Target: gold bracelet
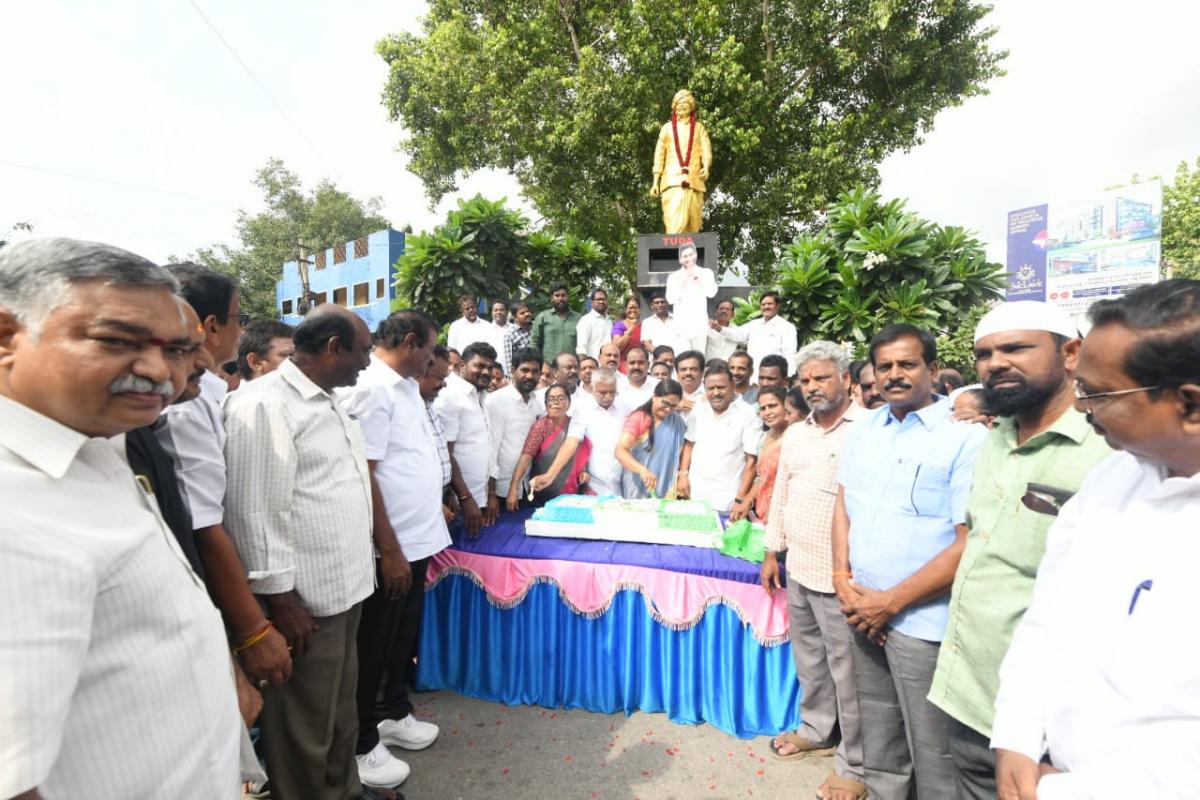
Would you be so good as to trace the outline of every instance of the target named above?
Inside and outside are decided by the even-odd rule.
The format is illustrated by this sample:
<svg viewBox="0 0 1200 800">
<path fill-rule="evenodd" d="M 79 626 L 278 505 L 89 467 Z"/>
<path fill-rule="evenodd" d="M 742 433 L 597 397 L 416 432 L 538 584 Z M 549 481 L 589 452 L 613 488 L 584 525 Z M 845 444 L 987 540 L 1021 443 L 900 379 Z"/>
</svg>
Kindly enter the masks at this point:
<svg viewBox="0 0 1200 800">
<path fill-rule="evenodd" d="M 269 619 L 264 628 L 258 632 L 249 637 L 241 643 L 233 648 L 232 653 L 238 655 L 254 646 L 266 638 L 273 626 Z"/>
</svg>

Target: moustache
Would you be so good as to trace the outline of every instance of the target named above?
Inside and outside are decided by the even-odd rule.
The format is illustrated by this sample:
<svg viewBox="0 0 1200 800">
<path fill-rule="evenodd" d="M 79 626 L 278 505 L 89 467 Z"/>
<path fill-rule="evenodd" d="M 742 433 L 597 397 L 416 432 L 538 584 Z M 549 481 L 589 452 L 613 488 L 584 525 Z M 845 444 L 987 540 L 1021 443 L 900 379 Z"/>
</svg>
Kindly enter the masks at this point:
<svg viewBox="0 0 1200 800">
<path fill-rule="evenodd" d="M 820 391 L 815 391 L 805 395 L 805 400 L 810 403 L 815 400 L 820 399 L 826 399 L 824 394 Z"/>
<path fill-rule="evenodd" d="M 990 375 L 988 379 L 985 383 L 985 386 L 990 389 L 994 389 L 997 384 L 1001 382 L 1008 381 L 1014 382 L 1023 386 L 1027 383 L 1023 377 L 1015 373 L 1009 373 L 994 374 Z"/>
<path fill-rule="evenodd" d="M 886 391 L 898 388 L 901 389 L 911 389 L 912 385 L 903 380 L 897 380 L 893 381 L 886 382 L 884 389 Z"/>
<path fill-rule="evenodd" d="M 168 380 L 157 382 L 128 373 L 116 379 L 110 386 L 110 394 L 114 395 L 128 393 L 151 394 L 157 394 L 163 397 L 168 402 L 175 396 L 175 390 L 173 384 Z"/>
</svg>

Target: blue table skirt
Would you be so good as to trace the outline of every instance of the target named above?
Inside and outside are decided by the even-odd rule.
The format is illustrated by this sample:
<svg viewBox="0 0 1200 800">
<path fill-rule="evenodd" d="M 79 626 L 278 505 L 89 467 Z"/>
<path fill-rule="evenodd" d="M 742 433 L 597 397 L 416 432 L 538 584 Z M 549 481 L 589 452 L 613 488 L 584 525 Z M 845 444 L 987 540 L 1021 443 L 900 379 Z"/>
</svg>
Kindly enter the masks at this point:
<svg viewBox="0 0 1200 800">
<path fill-rule="evenodd" d="M 633 590 L 618 591 L 608 612 L 592 620 L 563 605 L 554 584 L 533 584 L 524 602 L 508 610 L 490 604 L 485 591 L 464 575 L 446 575 L 426 593 L 420 642 L 417 684 L 421 690 L 449 690 L 495 702 L 584 709 L 602 713 L 665 712 L 673 722 L 695 724 L 705 722 L 740 738 L 775 734 L 798 727 L 800 692 L 788 644 L 763 648 L 733 611 L 721 604 L 714 604 L 695 627 L 675 632 L 655 622 L 647 612 L 644 598 Z"/>
</svg>

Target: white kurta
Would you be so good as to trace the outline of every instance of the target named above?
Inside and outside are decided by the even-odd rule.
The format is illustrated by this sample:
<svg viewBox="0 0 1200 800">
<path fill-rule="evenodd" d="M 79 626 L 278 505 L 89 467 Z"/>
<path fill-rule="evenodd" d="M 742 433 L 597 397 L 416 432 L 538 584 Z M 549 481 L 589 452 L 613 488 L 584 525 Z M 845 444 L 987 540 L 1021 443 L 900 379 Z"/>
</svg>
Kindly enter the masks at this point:
<svg viewBox="0 0 1200 800">
<path fill-rule="evenodd" d="M 1161 468 L 1120 452 L 1096 466 L 1050 528 L 1032 602 L 1015 633 L 1001 669 L 992 747 L 1019 752 L 1038 762 L 1045 753 L 1064 773 L 1043 778 L 1037 786 L 1038 799 L 1152 797 L 1200 797 L 1200 664 L 1190 632 L 1194 626 L 1195 572 L 1200 559 L 1200 477 L 1166 478 Z"/>
<path fill-rule="evenodd" d="M 453 443 L 453 457 L 459 468 L 463 479 L 476 504 L 482 508 L 486 505 L 491 461 L 491 435 L 483 404 L 483 395 L 468 382 L 457 375 L 450 374 L 434 402 L 434 409 L 438 414 L 448 443 Z"/>
<path fill-rule="evenodd" d="M 733 402 L 719 416 L 708 402 L 696 406 L 688 416 L 686 438 L 693 446 L 689 475 L 692 499 L 708 501 L 715 510 L 726 512 L 730 510 L 741 484 L 746 455 L 757 456 L 762 430 L 761 422 L 751 407 L 744 403 Z"/>
<path fill-rule="evenodd" d="M 621 467 L 615 456 L 616 446 L 621 434 L 625 417 L 615 404 L 606 410 L 597 405 L 580 415 L 572 415 L 567 437 L 581 441 L 587 437 L 592 447 L 587 466 L 587 470 L 590 476 L 589 489 L 599 495 L 621 496 L 620 485 Z"/>
<path fill-rule="evenodd" d="M 796 370 L 795 360 L 797 352 L 797 332 L 795 326 L 777 314 L 769 322 L 761 318 L 752 320 L 741 326 L 731 326 L 724 328 L 720 333 L 731 341 L 746 344 L 747 351 L 754 361 L 754 370 L 758 369 L 764 357 L 771 355 L 782 355 L 787 362 L 788 376 Z"/>
</svg>

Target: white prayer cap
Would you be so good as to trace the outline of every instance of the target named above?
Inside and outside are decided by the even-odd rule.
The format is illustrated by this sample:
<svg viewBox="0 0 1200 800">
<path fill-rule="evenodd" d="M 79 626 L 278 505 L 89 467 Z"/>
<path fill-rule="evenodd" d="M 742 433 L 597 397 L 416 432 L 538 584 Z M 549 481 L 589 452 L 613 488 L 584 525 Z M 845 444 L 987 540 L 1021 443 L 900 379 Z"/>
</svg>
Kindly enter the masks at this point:
<svg viewBox="0 0 1200 800">
<path fill-rule="evenodd" d="M 979 322 L 974 335 L 975 343 L 985 337 L 996 333 L 1020 330 L 1045 331 L 1061 335 L 1069 339 L 1078 337 L 1079 333 L 1073 318 L 1060 307 L 1037 301 L 1015 301 L 1001 304 L 986 313 Z"/>
</svg>

